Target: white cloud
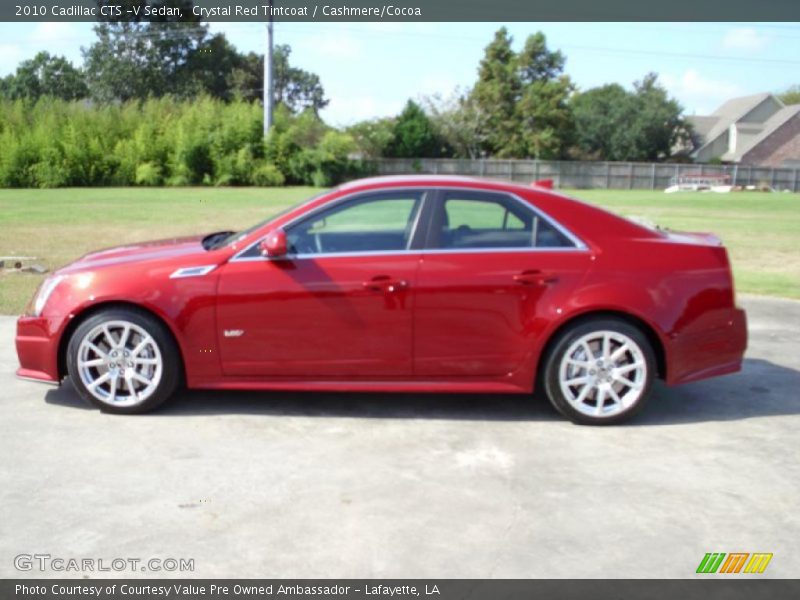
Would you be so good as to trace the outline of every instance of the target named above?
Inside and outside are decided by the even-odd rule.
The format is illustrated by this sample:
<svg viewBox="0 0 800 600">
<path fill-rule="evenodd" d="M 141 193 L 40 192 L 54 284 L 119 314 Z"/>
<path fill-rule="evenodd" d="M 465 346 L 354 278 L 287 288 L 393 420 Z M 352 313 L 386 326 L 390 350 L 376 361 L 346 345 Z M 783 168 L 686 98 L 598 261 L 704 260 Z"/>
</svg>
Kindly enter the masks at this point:
<svg viewBox="0 0 800 600">
<path fill-rule="evenodd" d="M 767 36 L 759 33 L 756 29 L 749 27 L 741 27 L 728 30 L 723 38 L 722 43 L 723 48 L 729 49 L 753 51 L 760 50 L 766 46 L 769 40 Z"/>
<path fill-rule="evenodd" d="M 671 95 L 677 97 L 688 113 L 708 114 L 725 101 L 733 97 L 743 95 L 744 91 L 738 84 L 712 78 L 702 74 L 695 69 L 689 69 L 678 75 L 667 73 L 661 74 L 660 79 Z"/>
</svg>

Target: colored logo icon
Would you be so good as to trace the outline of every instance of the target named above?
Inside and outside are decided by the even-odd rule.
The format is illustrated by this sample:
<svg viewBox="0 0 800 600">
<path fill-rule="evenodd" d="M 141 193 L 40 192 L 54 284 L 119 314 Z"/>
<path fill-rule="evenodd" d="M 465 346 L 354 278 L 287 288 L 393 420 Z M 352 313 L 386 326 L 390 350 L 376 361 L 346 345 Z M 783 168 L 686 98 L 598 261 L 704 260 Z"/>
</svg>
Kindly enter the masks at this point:
<svg viewBox="0 0 800 600">
<path fill-rule="evenodd" d="M 736 574 L 740 573 L 751 574 L 759 574 L 765 571 L 773 556 L 773 553 L 706 553 L 697 568 L 696 573 L 709 574 L 717 573 L 722 574 Z"/>
</svg>

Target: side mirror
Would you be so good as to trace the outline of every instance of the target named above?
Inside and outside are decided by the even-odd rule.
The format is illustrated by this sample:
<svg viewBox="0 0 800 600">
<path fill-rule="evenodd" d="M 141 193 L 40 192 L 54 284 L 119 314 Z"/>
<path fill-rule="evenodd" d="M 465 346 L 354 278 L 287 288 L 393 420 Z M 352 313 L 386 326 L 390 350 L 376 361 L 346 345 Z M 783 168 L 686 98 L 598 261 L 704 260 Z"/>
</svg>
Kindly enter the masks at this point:
<svg viewBox="0 0 800 600">
<path fill-rule="evenodd" d="M 285 231 L 282 229 L 277 229 L 267 234 L 267 235 L 259 244 L 259 248 L 262 256 L 274 258 L 285 256 L 288 252 L 287 240 Z"/>
</svg>

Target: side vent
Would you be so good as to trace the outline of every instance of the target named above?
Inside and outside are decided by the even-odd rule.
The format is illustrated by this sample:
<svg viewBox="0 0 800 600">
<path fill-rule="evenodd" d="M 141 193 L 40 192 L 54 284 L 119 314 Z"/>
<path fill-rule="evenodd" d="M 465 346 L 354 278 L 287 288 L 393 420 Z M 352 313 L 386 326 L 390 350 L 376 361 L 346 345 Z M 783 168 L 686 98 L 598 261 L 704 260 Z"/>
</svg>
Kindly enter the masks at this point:
<svg viewBox="0 0 800 600">
<path fill-rule="evenodd" d="M 217 265 L 206 265 L 204 266 L 184 267 L 178 269 L 171 274 L 169 278 L 172 279 L 204 276 L 216 268 Z"/>
</svg>

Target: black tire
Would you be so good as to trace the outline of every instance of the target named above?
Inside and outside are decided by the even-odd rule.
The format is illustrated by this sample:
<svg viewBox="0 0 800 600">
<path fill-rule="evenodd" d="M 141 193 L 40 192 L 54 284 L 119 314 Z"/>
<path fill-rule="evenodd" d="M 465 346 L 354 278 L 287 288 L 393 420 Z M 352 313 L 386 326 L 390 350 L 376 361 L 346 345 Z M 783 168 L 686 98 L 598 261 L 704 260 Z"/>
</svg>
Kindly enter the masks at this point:
<svg viewBox="0 0 800 600">
<path fill-rule="evenodd" d="M 148 412 L 159 406 L 172 395 L 182 380 L 182 365 L 179 350 L 170 333 L 160 321 L 146 311 L 125 307 L 116 307 L 102 310 L 90 316 L 75 329 L 68 343 L 66 361 L 68 373 L 76 390 L 84 400 L 106 412 L 118 414 L 136 414 Z M 127 389 L 128 400 L 123 399 L 124 405 L 117 405 L 107 402 L 93 394 L 82 379 L 79 367 L 79 354 L 81 345 L 85 338 L 103 324 L 126 322 L 139 328 L 149 335 L 155 347 L 148 348 L 153 354 L 157 351 L 160 356 L 160 376 L 156 385 L 140 400 L 134 396 L 135 390 Z M 99 375 L 112 370 L 105 364 L 98 367 L 92 373 Z M 124 382 L 114 384 L 114 396 L 116 397 L 117 384 L 127 388 Z M 100 386 L 101 391 L 110 383 Z M 132 340 L 142 340 L 135 336 Z M 140 382 L 133 386 L 142 386 Z M 137 367 L 143 369 L 149 367 Z"/>
<path fill-rule="evenodd" d="M 561 414 L 576 424 L 593 425 L 608 425 L 617 424 L 628 420 L 642 410 L 649 396 L 656 374 L 656 362 L 653 349 L 647 338 L 640 329 L 620 319 L 610 318 L 585 319 L 577 322 L 560 333 L 553 343 L 545 359 L 541 380 L 548 400 Z M 620 403 L 616 412 L 604 415 L 587 414 L 576 408 L 566 397 L 561 387 L 560 370 L 567 353 L 574 344 L 589 334 L 607 331 L 622 335 L 630 340 L 637 346 L 645 365 L 644 374 L 634 373 L 640 391 L 638 398 L 627 407 Z M 576 392 L 573 400 L 586 411 L 601 405 L 601 412 L 608 403 L 607 398 L 598 403 L 599 392 L 595 388 L 582 403 L 578 391 L 584 388 L 575 387 Z M 594 378 L 606 373 L 609 367 L 606 363 L 591 370 L 578 368 L 578 375 Z M 608 385 L 615 385 L 629 391 L 633 390 L 609 378 Z M 631 361 L 622 367 L 634 364 L 633 354 L 624 354 Z M 591 363 L 601 357 L 592 355 Z M 612 411 L 617 403 L 612 400 Z"/>
</svg>

